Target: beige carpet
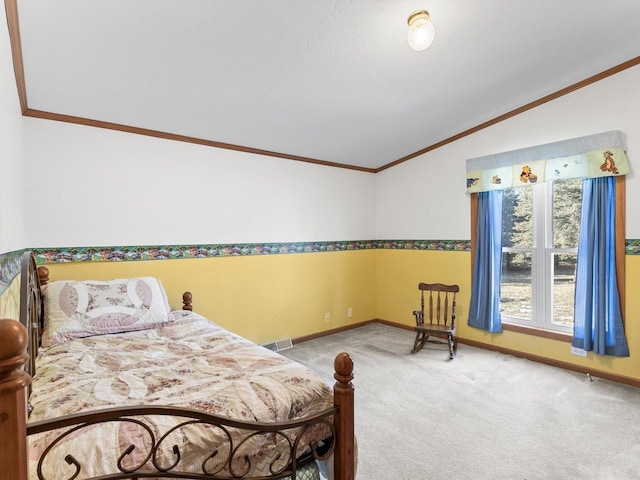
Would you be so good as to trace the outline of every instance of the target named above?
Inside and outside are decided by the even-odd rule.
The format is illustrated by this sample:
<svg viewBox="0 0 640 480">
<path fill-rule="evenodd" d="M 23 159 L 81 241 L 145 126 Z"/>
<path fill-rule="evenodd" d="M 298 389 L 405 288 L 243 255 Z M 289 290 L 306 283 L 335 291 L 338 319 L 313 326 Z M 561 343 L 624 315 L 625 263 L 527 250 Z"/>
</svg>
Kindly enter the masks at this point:
<svg viewBox="0 0 640 480">
<path fill-rule="evenodd" d="M 322 375 L 328 385 L 333 385 L 333 359 L 338 352 L 347 351 L 354 360 L 356 412 L 356 434 L 359 445 L 358 480 L 460 479 L 551 480 L 640 480 L 640 389 L 630 387 L 509 356 L 460 344 L 457 358 L 449 362 L 446 347 L 429 345 L 415 355 L 409 354 L 414 336 L 411 332 L 380 324 L 372 324 L 361 328 L 299 344 L 281 353 L 310 367 Z"/>
</svg>

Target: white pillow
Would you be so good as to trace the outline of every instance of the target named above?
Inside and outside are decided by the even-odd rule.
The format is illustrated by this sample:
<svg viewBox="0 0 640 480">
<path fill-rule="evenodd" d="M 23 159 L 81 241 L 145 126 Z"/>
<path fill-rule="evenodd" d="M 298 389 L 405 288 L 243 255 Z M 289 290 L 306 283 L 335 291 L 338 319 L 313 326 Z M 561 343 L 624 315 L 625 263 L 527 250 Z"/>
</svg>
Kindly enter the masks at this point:
<svg viewBox="0 0 640 480">
<path fill-rule="evenodd" d="M 62 343 L 74 338 L 155 328 L 168 322 L 171 318 L 171 313 L 164 288 L 155 277 L 140 277 L 105 281 L 57 281 L 49 283 L 46 287 L 44 302 L 45 322 L 42 343 L 44 347 Z"/>
</svg>

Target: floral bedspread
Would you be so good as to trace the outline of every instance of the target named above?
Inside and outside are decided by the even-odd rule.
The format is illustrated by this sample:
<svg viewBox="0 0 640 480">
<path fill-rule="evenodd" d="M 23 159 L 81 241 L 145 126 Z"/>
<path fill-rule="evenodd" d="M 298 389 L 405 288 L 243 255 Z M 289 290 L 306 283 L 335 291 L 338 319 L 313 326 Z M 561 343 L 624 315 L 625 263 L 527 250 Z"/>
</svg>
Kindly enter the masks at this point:
<svg viewBox="0 0 640 480">
<path fill-rule="evenodd" d="M 174 312 L 175 320 L 163 327 L 120 334 L 102 335 L 76 339 L 40 350 L 31 398 L 33 409 L 29 422 L 62 416 L 77 412 L 127 405 L 168 405 L 198 409 L 213 414 L 241 420 L 264 422 L 283 421 L 308 416 L 328 408 L 333 404 L 332 391 L 317 375 L 307 368 L 232 333 L 196 314 L 185 312 Z M 110 445 L 120 449 L 130 441 L 122 438 L 129 426 L 107 424 L 89 428 L 78 442 L 72 434 L 61 448 L 71 451 L 81 449 L 83 457 L 98 470 L 112 468 L 113 454 L 94 447 L 98 445 Z M 35 464 L 54 432 L 30 437 L 31 475 L 35 475 Z M 57 458 L 44 467 L 53 474 L 49 478 L 67 478 L 74 469 Z M 206 445 L 212 439 L 200 438 L 212 432 L 192 433 L 184 442 Z M 193 466 L 187 469 L 201 470 L 202 459 L 196 455 Z M 172 425 L 156 425 L 160 433 Z M 181 462 L 191 461 L 185 456 Z"/>
</svg>

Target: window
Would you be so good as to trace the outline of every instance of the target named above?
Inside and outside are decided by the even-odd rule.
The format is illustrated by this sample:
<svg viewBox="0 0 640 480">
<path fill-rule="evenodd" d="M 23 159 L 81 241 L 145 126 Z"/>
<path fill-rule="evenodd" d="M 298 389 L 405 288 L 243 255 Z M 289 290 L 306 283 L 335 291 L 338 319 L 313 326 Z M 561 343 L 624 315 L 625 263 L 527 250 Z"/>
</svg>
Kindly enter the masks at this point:
<svg viewBox="0 0 640 480">
<path fill-rule="evenodd" d="M 467 160 L 467 191 L 471 194 L 472 238 L 472 286 L 467 325 L 493 333 L 500 333 L 505 329 L 570 342 L 573 346 L 602 355 L 628 356 L 623 320 L 625 302 L 624 281 L 625 246 L 624 225 L 625 176 L 630 171 L 622 132 L 611 131 Z"/>
<path fill-rule="evenodd" d="M 530 186 L 506 189 L 504 193 L 502 219 L 502 255 L 500 297 L 500 311 L 503 322 L 519 324 L 543 329 L 571 333 L 573 325 L 575 276 L 579 235 L 582 186 L 582 179 L 572 179 L 560 181 L 541 183 Z"/>
</svg>

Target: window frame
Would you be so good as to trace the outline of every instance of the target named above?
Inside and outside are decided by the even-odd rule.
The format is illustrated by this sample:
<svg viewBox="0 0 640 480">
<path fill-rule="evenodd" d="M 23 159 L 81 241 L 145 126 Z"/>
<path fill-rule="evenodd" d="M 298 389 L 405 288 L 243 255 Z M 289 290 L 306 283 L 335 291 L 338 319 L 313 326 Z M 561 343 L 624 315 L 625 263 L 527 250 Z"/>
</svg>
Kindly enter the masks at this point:
<svg viewBox="0 0 640 480">
<path fill-rule="evenodd" d="M 625 323 L 626 290 L 625 285 L 625 261 L 626 189 L 625 176 L 616 176 L 615 181 L 615 210 L 616 215 L 615 224 L 616 274 L 619 293 L 620 305 L 623 327 Z M 512 331 L 552 339 L 570 342 L 573 334 L 531 326 L 502 322 L 503 330 Z M 471 274 L 473 277 L 473 269 L 476 247 L 478 200 L 478 194 L 473 192 L 470 197 L 471 231 Z"/>
</svg>

